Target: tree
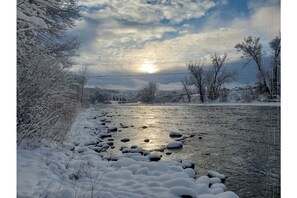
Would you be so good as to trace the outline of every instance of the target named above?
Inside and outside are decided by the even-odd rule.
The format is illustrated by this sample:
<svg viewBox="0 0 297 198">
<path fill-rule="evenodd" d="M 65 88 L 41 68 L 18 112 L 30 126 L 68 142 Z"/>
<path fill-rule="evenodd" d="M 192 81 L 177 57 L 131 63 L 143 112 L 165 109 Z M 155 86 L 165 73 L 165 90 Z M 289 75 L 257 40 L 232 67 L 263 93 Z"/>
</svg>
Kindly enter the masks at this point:
<svg viewBox="0 0 297 198">
<path fill-rule="evenodd" d="M 271 88 L 272 94 L 273 96 L 278 95 L 280 95 L 280 63 L 281 45 L 281 38 L 279 37 L 277 37 L 273 39 L 269 44 L 272 50 L 273 54 L 272 68 L 271 83 Z"/>
<path fill-rule="evenodd" d="M 234 71 L 227 71 L 225 67 L 224 69 L 224 64 L 227 58 L 227 54 L 225 52 L 225 54 L 221 56 L 216 53 L 215 53 L 211 55 L 212 65 L 213 66 L 206 67 L 205 68 L 204 63 L 198 62 L 192 63 L 188 63 L 187 65 L 190 72 L 190 78 L 188 84 L 193 85 L 197 88 L 200 98 L 201 103 L 205 102 L 205 100 L 206 94 L 209 100 L 215 100 L 219 98 L 219 96 L 222 86 L 227 82 L 235 78 L 236 74 Z"/>
<path fill-rule="evenodd" d="M 235 78 L 236 73 L 233 71 L 228 71 L 224 68 L 224 64 L 227 58 L 227 54 L 225 53 L 224 55 L 220 56 L 216 53 L 215 53 L 211 55 L 212 64 L 213 64 L 209 71 L 207 72 L 208 78 L 207 76 L 208 82 L 208 97 L 210 100 L 214 100 L 218 99 L 221 88 L 223 84 Z"/>
<path fill-rule="evenodd" d="M 78 78 L 80 93 L 79 95 L 80 95 L 79 99 L 82 104 L 83 102 L 84 92 L 84 88 L 87 81 L 87 66 L 83 66 L 85 67 L 82 67 L 79 69 Z"/>
<path fill-rule="evenodd" d="M 148 84 L 143 87 L 145 88 L 143 88 L 138 92 L 138 96 L 142 102 L 147 103 L 153 103 L 155 98 L 155 94 L 158 88 L 157 84 L 153 82 L 149 82 Z"/>
<path fill-rule="evenodd" d="M 183 88 L 183 90 L 185 90 L 188 100 L 188 102 L 191 102 L 191 97 L 190 84 L 191 86 L 190 80 L 186 77 L 181 81 Z"/>
<path fill-rule="evenodd" d="M 197 63 L 188 63 L 187 65 L 190 72 L 190 76 L 189 83 L 190 85 L 194 85 L 198 90 L 198 92 L 200 96 L 200 101 L 203 103 L 205 100 L 205 80 L 204 71 L 203 67 L 204 65 L 205 64 L 196 62 Z"/>
<path fill-rule="evenodd" d="M 268 83 L 269 81 L 269 77 L 266 72 L 264 67 L 263 64 L 262 56 L 263 56 L 262 50 L 262 46 L 260 42 L 259 43 L 260 39 L 259 37 L 254 37 L 250 36 L 246 38 L 244 38 L 244 42 L 236 44 L 235 47 L 238 51 L 242 52 L 243 56 L 241 57 L 247 59 L 247 63 L 251 62 L 253 60 L 256 64 L 258 69 L 260 81 L 259 84 L 264 86 L 263 87 L 263 91 L 269 95 L 270 96 L 272 96 L 272 93 Z"/>
<path fill-rule="evenodd" d="M 111 97 L 110 91 L 109 93 L 107 90 L 99 88 L 89 88 L 89 93 L 90 91 L 88 98 L 88 99 L 92 104 L 96 104 L 97 102 L 104 103 L 102 102 L 107 102 Z M 112 97 L 115 98 L 115 96 Z"/>
<path fill-rule="evenodd" d="M 38 0 L 18 0 L 17 3 L 17 140 L 19 144 L 25 137 L 33 137 L 37 138 L 48 137 L 60 141 L 64 137 L 77 108 L 76 109 L 75 92 L 71 87 L 75 82 L 75 78 L 68 70 L 72 64 L 72 57 L 76 55 L 76 51 L 79 46 L 79 41 L 75 38 L 70 38 L 65 36 L 66 31 L 74 26 L 74 21 L 79 18 L 79 9 L 74 0 L 50 0 L 46 1 Z"/>
</svg>

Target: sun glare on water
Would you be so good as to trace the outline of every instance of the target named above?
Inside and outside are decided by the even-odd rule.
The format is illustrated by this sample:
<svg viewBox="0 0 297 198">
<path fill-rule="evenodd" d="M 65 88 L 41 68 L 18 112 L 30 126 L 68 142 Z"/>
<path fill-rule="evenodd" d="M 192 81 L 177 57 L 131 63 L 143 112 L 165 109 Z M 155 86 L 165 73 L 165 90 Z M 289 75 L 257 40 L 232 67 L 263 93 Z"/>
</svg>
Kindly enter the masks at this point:
<svg viewBox="0 0 297 198">
<path fill-rule="evenodd" d="M 157 66 L 153 63 L 146 62 L 140 65 L 140 69 L 142 72 L 151 73 L 149 74 L 157 72 L 158 70 Z"/>
</svg>

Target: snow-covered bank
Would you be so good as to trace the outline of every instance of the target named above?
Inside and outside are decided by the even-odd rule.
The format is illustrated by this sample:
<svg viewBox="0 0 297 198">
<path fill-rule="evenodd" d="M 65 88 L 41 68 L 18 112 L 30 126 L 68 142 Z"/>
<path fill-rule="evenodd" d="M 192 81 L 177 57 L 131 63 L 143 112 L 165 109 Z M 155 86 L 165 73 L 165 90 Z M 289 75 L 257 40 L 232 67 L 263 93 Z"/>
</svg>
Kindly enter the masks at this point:
<svg viewBox="0 0 297 198">
<path fill-rule="evenodd" d="M 137 146 L 130 148 L 123 148 L 122 155 L 108 153 L 106 149 L 113 146 L 114 139 L 112 137 L 112 133 L 117 133 L 115 129 L 109 130 L 102 124 L 111 121 L 111 117 L 105 113 L 99 112 L 95 109 L 91 108 L 79 114 L 71 130 L 67 139 L 62 146 L 53 143 L 45 142 L 35 147 L 26 147 L 25 143 L 18 148 L 17 168 L 17 191 L 18 197 L 119 197 L 188 197 L 211 198 L 238 197 L 235 193 L 228 191 L 226 186 L 222 183 L 225 179 L 224 175 L 213 171 L 209 172 L 209 176 L 202 176 L 197 178 L 191 160 L 185 160 L 157 161 L 161 156 L 155 153 L 150 153 Z"/>
<path fill-rule="evenodd" d="M 279 102 L 259 102 L 241 103 L 231 102 L 221 103 L 217 103 L 213 102 L 215 103 L 166 103 L 166 105 L 181 105 L 198 106 L 279 106 L 282 104 Z"/>
<path fill-rule="evenodd" d="M 188 102 L 190 103 L 182 102 L 176 102 L 174 103 L 153 103 L 153 105 L 158 106 L 158 105 L 167 106 L 268 106 L 279 107 L 281 106 L 281 102 L 216 102 L 202 103 Z M 140 103 L 124 103 L 124 105 L 134 105 L 132 106 L 139 105 L 139 106 L 146 105 L 150 105 L 152 104 L 148 104 L 139 102 Z M 118 105 L 117 103 L 113 103 L 113 105 Z"/>
</svg>

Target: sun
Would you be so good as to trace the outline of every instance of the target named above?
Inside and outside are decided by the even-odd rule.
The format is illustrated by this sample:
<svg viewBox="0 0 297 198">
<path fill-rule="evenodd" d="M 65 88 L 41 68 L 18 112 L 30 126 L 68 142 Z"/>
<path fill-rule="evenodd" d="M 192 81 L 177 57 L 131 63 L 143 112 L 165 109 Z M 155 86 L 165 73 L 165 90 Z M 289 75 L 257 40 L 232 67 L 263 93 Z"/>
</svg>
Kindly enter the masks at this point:
<svg viewBox="0 0 297 198">
<path fill-rule="evenodd" d="M 142 72 L 151 73 L 149 74 L 157 72 L 158 70 L 157 66 L 153 63 L 148 62 L 144 62 L 144 63 L 140 65 L 140 69 Z"/>
</svg>

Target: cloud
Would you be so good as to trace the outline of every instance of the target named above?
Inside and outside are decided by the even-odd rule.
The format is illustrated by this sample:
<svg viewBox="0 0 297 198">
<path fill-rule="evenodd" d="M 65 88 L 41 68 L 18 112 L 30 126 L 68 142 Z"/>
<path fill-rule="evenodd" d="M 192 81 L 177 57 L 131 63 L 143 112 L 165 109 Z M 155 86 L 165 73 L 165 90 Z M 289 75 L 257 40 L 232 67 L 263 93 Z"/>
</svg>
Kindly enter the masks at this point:
<svg viewBox="0 0 297 198">
<path fill-rule="evenodd" d="M 229 61 L 238 60 L 240 56 L 234 48 L 235 44 L 242 41 L 244 37 L 251 35 L 260 37 L 263 45 L 268 49 L 268 42 L 280 33 L 280 3 L 276 0 L 267 1 L 267 0 L 248 1 L 244 13 L 237 16 L 225 17 L 227 10 L 233 6 L 233 2 L 225 0 L 216 1 L 204 0 L 197 1 L 191 0 L 180 1 L 172 0 L 79 0 L 82 10 L 82 20 L 77 22 L 77 27 L 73 30 L 73 34 L 78 34 L 81 40 L 80 56 L 74 59 L 77 64 L 73 68 L 73 72 L 83 65 L 87 65 L 90 73 L 106 75 L 116 72 L 127 73 L 139 73 L 142 62 L 151 62 L 162 72 L 185 69 L 185 63 L 189 61 L 202 60 L 209 64 L 209 54 L 215 52 L 221 53 L 228 52 Z M 138 81 L 117 79 L 117 83 L 123 88 L 137 87 L 145 82 Z M 105 82 L 104 85 L 111 87 L 117 87 L 116 82 Z M 169 83 L 174 83 L 174 78 L 170 81 L 161 83 L 165 89 Z M 95 80 L 89 82 L 93 85 L 100 82 Z M 161 82 L 161 78 L 156 78 L 157 82 Z M 224 8 L 224 12 L 218 8 Z M 143 81 L 148 82 L 149 78 Z M 233 10 L 238 8 L 234 6 Z M 181 80 L 177 78 L 176 82 Z"/>
<path fill-rule="evenodd" d="M 264 7 L 256 11 L 254 15 L 252 16 L 251 21 L 253 28 L 254 28 L 269 35 L 270 36 L 275 36 L 279 34 L 280 32 L 280 7 L 277 5 L 272 6 Z"/>
<path fill-rule="evenodd" d="M 88 83 L 87 87 L 98 87 L 107 89 L 120 90 L 139 90 L 149 83 L 149 82 L 153 80 L 143 80 L 135 78 L 125 78 L 121 79 L 117 79 L 120 80 L 116 83 L 114 83 L 114 79 L 89 79 L 87 85 Z M 175 90 L 183 88 L 180 82 L 172 82 L 164 83 L 158 82 L 158 89 L 161 90 Z"/>
<path fill-rule="evenodd" d="M 150 23 L 154 22 L 158 22 L 165 19 L 171 21 L 171 23 L 178 23 L 184 20 L 194 18 L 198 18 L 205 15 L 208 10 L 212 8 L 216 5 L 215 1 L 205 0 L 196 1 L 190 0 L 178 1 L 180 0 L 131 0 L 111 1 L 105 0 L 101 1 L 91 0 L 90 1 L 84 0 L 80 0 L 79 4 L 87 8 L 89 7 L 90 9 L 95 6 L 102 5 L 101 7 L 105 7 L 98 13 L 101 17 L 104 16 L 108 16 L 132 22 Z"/>
</svg>

